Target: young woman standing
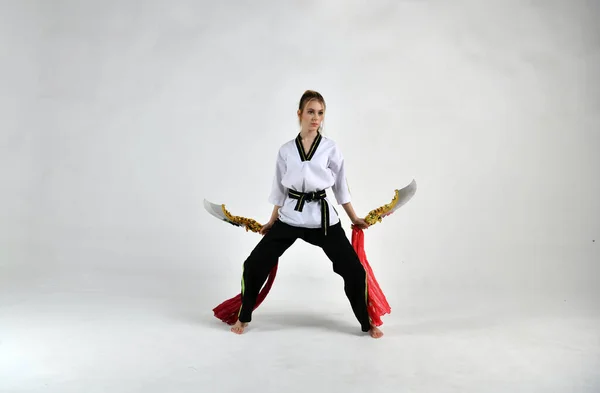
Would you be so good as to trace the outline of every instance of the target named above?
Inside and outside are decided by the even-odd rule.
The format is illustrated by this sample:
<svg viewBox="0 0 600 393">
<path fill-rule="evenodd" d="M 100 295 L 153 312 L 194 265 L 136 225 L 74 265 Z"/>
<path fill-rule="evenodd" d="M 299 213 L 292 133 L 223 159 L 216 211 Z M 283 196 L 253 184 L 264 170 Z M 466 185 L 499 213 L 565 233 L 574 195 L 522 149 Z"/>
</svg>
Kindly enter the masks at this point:
<svg viewBox="0 0 600 393">
<path fill-rule="evenodd" d="M 241 287 L 242 302 L 237 321 L 231 329 L 234 333 L 241 334 L 251 319 L 258 294 L 270 271 L 284 252 L 298 239 L 322 248 L 333 265 L 333 270 L 343 278 L 345 293 L 363 332 L 369 332 L 372 337 L 379 338 L 384 334 L 372 324 L 367 309 L 368 297 L 366 272 L 342 227 L 337 212 L 328 199 L 325 191 L 331 187 L 338 204 L 342 205 L 352 224 L 362 229 L 368 228 L 369 224 L 355 213 L 346 181 L 344 158 L 335 142 L 320 133 L 326 109 L 325 101 L 321 94 L 308 89 L 300 99 L 298 114 L 301 130 L 296 138 L 280 147 L 277 157 L 275 174 L 269 200 L 274 206 L 270 220 L 261 229 L 263 237 L 244 262 Z"/>
</svg>

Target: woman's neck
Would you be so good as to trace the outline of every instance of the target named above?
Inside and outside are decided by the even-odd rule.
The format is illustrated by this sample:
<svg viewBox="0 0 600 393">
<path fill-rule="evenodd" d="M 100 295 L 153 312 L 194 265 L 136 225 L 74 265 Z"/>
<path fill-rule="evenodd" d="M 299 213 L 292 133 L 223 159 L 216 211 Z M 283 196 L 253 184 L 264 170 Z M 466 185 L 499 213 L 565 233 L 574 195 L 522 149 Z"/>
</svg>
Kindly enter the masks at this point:
<svg viewBox="0 0 600 393">
<path fill-rule="evenodd" d="M 300 132 L 300 136 L 302 140 L 309 140 L 314 139 L 317 135 L 318 131 L 317 130 L 313 131 L 307 130 L 302 129 Z"/>
</svg>

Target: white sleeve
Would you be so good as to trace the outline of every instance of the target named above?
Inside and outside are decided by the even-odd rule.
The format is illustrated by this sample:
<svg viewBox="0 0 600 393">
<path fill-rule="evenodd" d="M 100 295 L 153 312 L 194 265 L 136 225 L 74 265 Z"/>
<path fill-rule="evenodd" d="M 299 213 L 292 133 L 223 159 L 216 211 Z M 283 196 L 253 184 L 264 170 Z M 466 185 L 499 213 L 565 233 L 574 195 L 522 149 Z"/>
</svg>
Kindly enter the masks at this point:
<svg viewBox="0 0 600 393">
<path fill-rule="evenodd" d="M 329 160 L 329 166 L 333 173 L 336 181 L 332 187 L 332 190 L 337 201 L 341 205 L 351 201 L 351 197 L 346 177 L 344 158 L 340 150 L 336 145 L 333 150 L 333 153 Z"/>
<path fill-rule="evenodd" d="M 268 199 L 270 203 L 281 207 L 284 203 L 286 197 L 285 188 L 282 184 L 282 179 L 286 169 L 286 165 L 285 160 L 282 155 L 282 149 L 280 149 L 277 156 L 275 172 L 273 180 L 271 192 Z"/>
</svg>

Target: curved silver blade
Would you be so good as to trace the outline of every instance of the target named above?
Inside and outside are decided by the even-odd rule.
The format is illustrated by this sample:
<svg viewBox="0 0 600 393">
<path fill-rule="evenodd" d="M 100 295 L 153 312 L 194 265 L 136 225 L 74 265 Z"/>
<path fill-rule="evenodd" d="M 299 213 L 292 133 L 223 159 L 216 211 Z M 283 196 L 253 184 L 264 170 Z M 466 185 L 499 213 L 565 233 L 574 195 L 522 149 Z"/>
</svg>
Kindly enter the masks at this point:
<svg viewBox="0 0 600 393">
<path fill-rule="evenodd" d="M 204 203 L 203 201 L 204 207 L 208 213 L 220 220 L 231 224 L 238 227 L 241 226 L 240 224 L 233 222 L 229 219 L 227 217 L 223 212 L 221 205 L 216 204 L 212 203 L 205 199 L 204 198 Z"/>
<path fill-rule="evenodd" d="M 396 204 L 386 215 L 392 214 L 394 212 L 409 201 L 415 194 L 417 189 L 417 185 L 414 179 L 408 185 L 398 191 L 398 200 Z"/>
</svg>

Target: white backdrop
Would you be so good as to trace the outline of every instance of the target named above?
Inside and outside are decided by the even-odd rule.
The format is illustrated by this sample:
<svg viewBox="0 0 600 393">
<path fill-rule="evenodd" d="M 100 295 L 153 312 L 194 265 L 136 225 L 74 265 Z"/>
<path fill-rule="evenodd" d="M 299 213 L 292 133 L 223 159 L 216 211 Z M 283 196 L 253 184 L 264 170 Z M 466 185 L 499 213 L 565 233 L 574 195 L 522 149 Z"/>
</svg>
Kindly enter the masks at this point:
<svg viewBox="0 0 600 393">
<path fill-rule="evenodd" d="M 0 17 L 0 136 L 0 283 L 5 305 L 51 293 L 122 295 L 142 301 L 166 301 L 166 308 L 210 315 L 210 308 L 239 292 L 241 264 L 260 236 L 219 222 L 203 210 L 202 199 L 225 204 L 232 213 L 265 222 L 273 209 L 267 202 L 278 147 L 298 133 L 296 110 L 302 91 L 315 88 L 325 96 L 327 107 L 325 134 L 338 142 L 346 158 L 354 206 L 361 215 L 391 200 L 394 191 L 415 179 L 419 187 L 415 197 L 396 214 L 366 231 L 366 252 L 394 312 L 387 320 L 402 321 L 417 312 L 460 314 L 473 310 L 530 305 L 529 310 L 598 310 L 599 302 L 600 192 L 600 36 L 598 3 L 582 1 L 505 2 L 501 1 L 324 1 L 288 2 L 106 1 L 2 2 Z M 349 313 L 340 280 L 321 251 L 298 241 L 284 256 L 274 289 L 262 309 L 288 306 L 300 312 L 325 298 Z M 349 219 L 341 217 L 350 237 Z"/>
</svg>

